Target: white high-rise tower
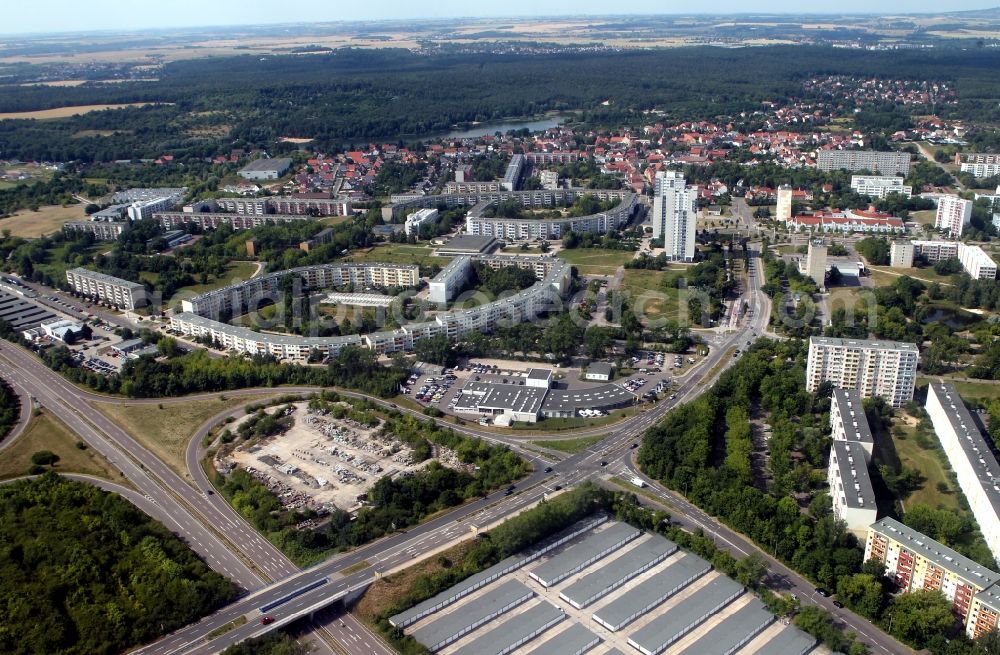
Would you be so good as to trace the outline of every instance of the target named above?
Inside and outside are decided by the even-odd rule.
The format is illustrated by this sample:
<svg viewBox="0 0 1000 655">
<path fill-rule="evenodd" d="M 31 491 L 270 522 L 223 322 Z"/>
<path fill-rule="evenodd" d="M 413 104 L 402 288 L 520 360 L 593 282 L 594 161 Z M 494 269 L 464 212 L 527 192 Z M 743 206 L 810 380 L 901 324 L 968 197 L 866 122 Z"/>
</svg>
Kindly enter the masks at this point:
<svg viewBox="0 0 1000 655">
<path fill-rule="evenodd" d="M 685 261 L 693 261 L 695 253 L 697 218 L 695 208 L 695 191 L 687 188 L 682 173 L 673 171 L 661 171 L 656 174 L 652 221 L 654 238 L 663 238 L 666 256 L 671 259 Z"/>
</svg>

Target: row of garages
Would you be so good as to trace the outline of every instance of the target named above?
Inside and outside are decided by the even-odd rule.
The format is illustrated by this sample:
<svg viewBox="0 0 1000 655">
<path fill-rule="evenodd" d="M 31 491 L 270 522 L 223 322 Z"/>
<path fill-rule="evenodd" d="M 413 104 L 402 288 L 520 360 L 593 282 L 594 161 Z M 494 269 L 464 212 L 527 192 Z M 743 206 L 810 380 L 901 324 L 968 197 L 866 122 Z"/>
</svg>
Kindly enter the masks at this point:
<svg viewBox="0 0 1000 655">
<path fill-rule="evenodd" d="M 660 536 L 649 534 L 622 523 L 601 521 L 601 525 L 577 526 L 522 559 L 515 556 L 472 578 L 447 591 L 390 620 L 431 650 L 442 655 L 608 655 L 629 653 L 682 655 L 804 655 L 814 650 L 816 640 L 795 628 L 778 622 L 760 601 L 735 582 L 711 570 L 709 563 Z"/>
</svg>

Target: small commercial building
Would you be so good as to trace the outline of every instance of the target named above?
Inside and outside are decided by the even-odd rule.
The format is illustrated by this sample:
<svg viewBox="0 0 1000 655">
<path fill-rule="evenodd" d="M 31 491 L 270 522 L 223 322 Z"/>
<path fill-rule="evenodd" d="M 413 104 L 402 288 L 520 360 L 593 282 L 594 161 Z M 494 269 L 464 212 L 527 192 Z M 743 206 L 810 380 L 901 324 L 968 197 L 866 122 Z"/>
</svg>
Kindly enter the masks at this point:
<svg viewBox="0 0 1000 655">
<path fill-rule="evenodd" d="M 528 370 L 525 382 L 526 386 L 531 387 L 549 389 L 552 384 L 553 374 L 550 369 L 532 368 Z"/>
<path fill-rule="evenodd" d="M 130 339 L 128 340 L 124 340 L 111 346 L 112 352 L 120 356 L 125 356 L 145 348 L 145 342 L 141 339 Z"/>
<path fill-rule="evenodd" d="M 498 243 L 495 237 L 490 236 L 463 234 L 452 238 L 448 240 L 441 246 L 436 249 L 436 254 L 442 256 L 453 256 L 487 254 L 492 252 L 497 248 Z"/>
<path fill-rule="evenodd" d="M 40 324 L 41 330 L 47 337 L 61 341 L 73 341 L 83 333 L 83 324 L 72 320 L 55 320 Z"/>
<path fill-rule="evenodd" d="M 239 171 L 238 175 L 248 180 L 275 180 L 281 177 L 288 171 L 293 161 L 289 158 L 262 158 L 251 162 Z"/>
<path fill-rule="evenodd" d="M 611 364 L 606 362 L 592 362 L 588 367 L 585 374 L 585 379 L 591 381 L 600 381 L 607 382 L 611 380 L 612 372 L 613 369 Z"/>
</svg>

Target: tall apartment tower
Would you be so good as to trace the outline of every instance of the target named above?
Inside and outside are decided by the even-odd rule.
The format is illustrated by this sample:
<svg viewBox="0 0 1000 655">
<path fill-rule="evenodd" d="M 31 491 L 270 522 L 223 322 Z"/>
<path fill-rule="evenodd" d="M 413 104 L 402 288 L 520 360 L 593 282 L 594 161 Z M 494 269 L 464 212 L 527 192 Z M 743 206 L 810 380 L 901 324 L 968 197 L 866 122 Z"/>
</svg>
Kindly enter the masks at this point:
<svg viewBox="0 0 1000 655">
<path fill-rule="evenodd" d="M 654 238 L 663 238 L 666 256 L 671 259 L 683 261 L 693 261 L 695 253 L 696 235 L 695 192 L 687 188 L 685 179 L 681 172 L 669 171 L 661 171 L 656 174 L 652 221 Z"/>
<path fill-rule="evenodd" d="M 811 337 L 810 341 L 806 377 L 807 390 L 814 393 L 824 381 L 830 381 L 834 387 L 856 390 L 862 397 L 881 397 L 894 407 L 899 407 L 912 399 L 919 355 L 917 344 L 888 341 Z"/>
<path fill-rule="evenodd" d="M 965 200 L 956 196 L 944 196 L 939 199 L 935 220 L 935 228 L 948 230 L 950 237 L 956 239 L 961 236 L 964 226 L 970 223 L 973 204 L 972 200 Z"/>
<path fill-rule="evenodd" d="M 788 185 L 782 185 L 777 190 L 776 219 L 780 221 L 786 221 L 791 220 L 793 195 L 792 188 Z"/>
<path fill-rule="evenodd" d="M 820 291 L 824 289 L 827 264 L 827 246 L 825 242 L 821 240 L 816 239 L 810 241 L 808 245 L 806 264 L 806 275 L 813 279 Z"/>
</svg>

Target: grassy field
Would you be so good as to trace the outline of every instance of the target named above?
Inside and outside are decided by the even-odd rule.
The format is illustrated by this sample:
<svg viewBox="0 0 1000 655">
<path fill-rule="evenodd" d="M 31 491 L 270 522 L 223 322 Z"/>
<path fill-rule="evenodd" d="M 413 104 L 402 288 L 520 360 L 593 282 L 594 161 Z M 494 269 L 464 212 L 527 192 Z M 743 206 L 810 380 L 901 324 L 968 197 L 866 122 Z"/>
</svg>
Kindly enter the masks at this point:
<svg viewBox="0 0 1000 655">
<path fill-rule="evenodd" d="M 28 175 L 29 179 L 23 180 L 6 180 L 0 181 L 0 189 L 12 188 L 19 185 L 25 184 L 29 185 L 39 181 L 43 181 L 51 179 L 55 172 L 49 168 L 38 166 L 0 166 L 0 173 L 6 174 L 12 173 Z"/>
<path fill-rule="evenodd" d="M 932 268 L 895 268 L 884 266 L 869 266 L 869 273 L 876 287 L 888 286 L 895 282 L 899 277 L 905 275 L 926 283 L 930 283 L 937 282 L 941 284 L 950 286 L 950 276 L 945 276 L 937 274 Z"/>
<path fill-rule="evenodd" d="M 67 246 L 63 245 L 55 248 L 52 250 L 47 262 L 43 264 L 36 264 L 35 269 L 40 270 L 46 273 L 55 280 L 66 280 L 66 271 L 75 267 L 75 263 L 68 261 L 66 256 Z M 93 255 L 110 251 L 111 246 L 107 243 L 100 243 L 94 245 L 86 251 L 88 254 Z M 4 221 L 0 221 L 1 228 Z"/>
<path fill-rule="evenodd" d="M 127 431 L 137 440 L 184 477 L 189 478 L 184 456 L 188 442 L 198 427 L 220 412 L 253 403 L 265 397 L 280 394 L 280 389 L 272 393 L 245 397 L 221 399 L 224 395 L 214 399 L 161 405 L 130 403 L 126 401 L 117 404 L 103 403 L 94 403 L 95 407 Z"/>
<path fill-rule="evenodd" d="M 934 224 L 936 215 L 936 210 L 922 210 L 918 211 L 914 211 L 910 213 L 910 220 L 923 225 L 927 224 L 932 225 Z"/>
<path fill-rule="evenodd" d="M 634 301 L 646 296 L 641 302 L 642 315 L 648 320 L 665 319 L 678 320 L 682 314 L 679 299 L 679 292 L 677 288 L 665 286 L 666 273 L 661 271 L 634 269 L 626 269 L 624 273 L 622 287 Z"/>
<path fill-rule="evenodd" d="M 993 400 L 1000 399 L 1000 384 L 983 381 L 962 381 L 949 379 L 948 382 L 954 385 L 963 399 L 967 401 L 976 400 L 980 400 L 987 403 Z M 925 386 L 931 382 L 935 378 L 922 377 L 918 377 L 917 382 L 917 387 Z"/>
<path fill-rule="evenodd" d="M 901 464 L 906 467 L 919 471 L 924 480 L 923 484 L 906 499 L 904 506 L 919 503 L 942 509 L 962 513 L 958 503 L 957 490 L 952 484 L 943 457 L 932 447 L 928 448 L 921 445 L 915 435 L 916 429 L 911 423 L 896 419 L 893 423 L 892 445 Z M 948 490 L 945 494 L 938 490 L 938 485 L 943 483 Z M 928 439 L 934 439 L 933 433 Z"/>
<path fill-rule="evenodd" d="M 36 238 L 60 229 L 64 223 L 76 220 L 86 220 L 82 205 L 73 205 L 65 206 L 53 205 L 40 207 L 38 211 L 22 210 L 0 220 L 0 229 L 9 230 L 12 236 L 27 238 Z"/>
<path fill-rule="evenodd" d="M 75 446 L 80 439 L 59 420 L 42 410 L 41 414 L 34 416 L 26 431 L 0 456 L 0 480 L 26 475 L 31 467 L 31 455 L 37 451 L 48 450 L 58 455 L 60 459 L 53 468 L 56 472 L 87 474 L 116 481 L 127 486 L 128 482 L 100 455 L 90 448 L 82 449 Z"/>
<path fill-rule="evenodd" d="M 62 107 L 33 111 L 0 113 L 0 120 L 15 119 L 36 119 L 40 120 L 65 118 L 92 112 L 110 109 L 120 109 L 130 107 L 141 107 L 160 103 L 138 102 L 140 103 L 87 105 Z"/>
<path fill-rule="evenodd" d="M 577 248 L 579 249 L 561 250 L 557 255 L 575 267 L 583 274 L 599 274 L 612 275 L 620 266 L 634 258 L 635 253 L 630 251 L 612 250 L 593 248 Z"/>
<path fill-rule="evenodd" d="M 600 435 L 589 437 L 581 437 L 572 439 L 556 440 L 547 440 L 531 441 L 532 444 L 540 447 L 572 454 L 580 452 L 601 441 L 604 437 Z"/>
<path fill-rule="evenodd" d="M 443 268 L 452 259 L 447 257 L 437 257 L 429 246 L 421 245 L 397 244 L 385 244 L 366 249 L 353 251 L 346 257 L 344 261 L 369 262 L 381 262 L 429 266 L 436 264 Z"/>
<path fill-rule="evenodd" d="M 220 288 L 239 281 L 243 281 L 249 279 L 257 269 L 257 263 L 249 261 L 234 261 L 227 265 L 225 273 L 218 277 L 210 276 L 205 284 L 198 284 L 186 287 L 178 290 L 178 294 L 200 294 Z"/>
</svg>

